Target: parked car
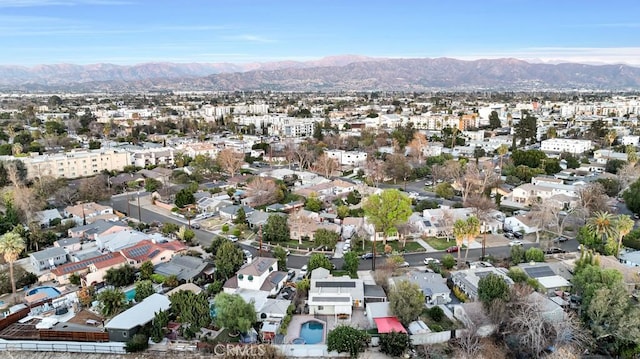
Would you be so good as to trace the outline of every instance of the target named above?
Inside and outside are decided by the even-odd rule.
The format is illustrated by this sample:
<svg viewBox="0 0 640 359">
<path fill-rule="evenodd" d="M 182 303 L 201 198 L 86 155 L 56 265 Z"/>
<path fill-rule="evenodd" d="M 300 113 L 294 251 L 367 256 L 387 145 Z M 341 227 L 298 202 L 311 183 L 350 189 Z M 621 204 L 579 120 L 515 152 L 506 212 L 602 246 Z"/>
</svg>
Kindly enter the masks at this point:
<svg viewBox="0 0 640 359">
<path fill-rule="evenodd" d="M 565 242 L 569 240 L 567 237 L 561 236 L 556 238 L 552 241 L 558 243 L 559 242 L 562 243 L 560 242 Z"/>
<path fill-rule="evenodd" d="M 505 237 L 508 239 L 512 239 L 514 238 L 514 234 L 509 232 L 505 232 L 504 234 L 504 238 Z"/>
<path fill-rule="evenodd" d="M 518 239 L 521 239 L 525 236 L 520 232 L 514 231 L 516 232 L 513 232 L 514 237 Z"/>
<path fill-rule="evenodd" d="M 300 275 L 304 277 L 308 272 L 308 267 L 307 265 L 303 265 L 303 266 L 300 271 Z"/>
<path fill-rule="evenodd" d="M 374 256 L 373 253 L 369 252 L 370 253 L 366 253 L 361 256 L 362 259 L 373 259 Z"/>
<path fill-rule="evenodd" d="M 227 238 L 232 242 L 236 242 L 238 241 L 238 237 L 234 235 L 228 235 Z"/>
<path fill-rule="evenodd" d="M 294 270 L 289 270 L 287 276 L 287 280 L 290 281 L 294 278 L 296 274 Z"/>
<path fill-rule="evenodd" d="M 201 227 L 199 223 L 195 223 L 190 226 L 194 229 L 200 229 Z"/>
<path fill-rule="evenodd" d="M 425 265 L 434 264 L 440 264 L 440 260 L 434 258 L 426 257 L 423 262 Z"/>
<path fill-rule="evenodd" d="M 566 251 L 558 247 L 551 247 L 544 252 L 547 254 L 557 254 L 566 253 Z"/>
<path fill-rule="evenodd" d="M 509 246 L 521 246 L 523 244 L 522 241 L 518 240 L 513 240 L 509 242 Z"/>
<path fill-rule="evenodd" d="M 409 263 L 405 261 L 405 262 L 399 264 L 398 267 L 399 268 L 405 268 L 410 266 L 410 264 Z"/>
<path fill-rule="evenodd" d="M 459 251 L 459 247 L 457 246 L 450 246 L 452 247 L 448 247 L 446 250 L 447 253 L 452 253 L 457 252 Z"/>
</svg>

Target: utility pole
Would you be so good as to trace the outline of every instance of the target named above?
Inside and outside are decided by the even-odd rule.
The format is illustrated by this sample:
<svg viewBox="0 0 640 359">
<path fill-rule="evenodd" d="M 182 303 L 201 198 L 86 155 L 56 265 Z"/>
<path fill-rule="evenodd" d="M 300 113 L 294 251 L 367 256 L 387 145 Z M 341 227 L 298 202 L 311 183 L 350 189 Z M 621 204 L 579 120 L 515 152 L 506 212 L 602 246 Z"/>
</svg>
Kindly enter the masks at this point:
<svg viewBox="0 0 640 359">
<path fill-rule="evenodd" d="M 137 195 L 137 202 L 138 212 L 138 216 L 139 222 L 143 222 L 141 220 L 141 215 L 140 198 L 140 193 L 138 190 Z"/>
<path fill-rule="evenodd" d="M 487 224 L 483 223 L 483 232 L 482 249 L 482 259 L 484 262 L 485 258 L 486 238 L 486 225 Z"/>
<path fill-rule="evenodd" d="M 372 271 L 375 271 L 376 252 L 376 241 L 377 233 L 375 229 L 374 230 L 374 234 L 373 247 L 372 254 L 373 252 L 372 263 Z"/>
<path fill-rule="evenodd" d="M 131 200 L 128 193 L 127 194 L 126 196 L 127 200 L 127 216 L 129 217 L 131 216 L 130 203 Z"/>
<path fill-rule="evenodd" d="M 259 234 L 258 232 L 259 240 L 259 246 L 258 257 L 261 257 L 262 255 L 262 247 L 263 249 L 262 242 L 262 225 L 259 225 Z"/>
</svg>

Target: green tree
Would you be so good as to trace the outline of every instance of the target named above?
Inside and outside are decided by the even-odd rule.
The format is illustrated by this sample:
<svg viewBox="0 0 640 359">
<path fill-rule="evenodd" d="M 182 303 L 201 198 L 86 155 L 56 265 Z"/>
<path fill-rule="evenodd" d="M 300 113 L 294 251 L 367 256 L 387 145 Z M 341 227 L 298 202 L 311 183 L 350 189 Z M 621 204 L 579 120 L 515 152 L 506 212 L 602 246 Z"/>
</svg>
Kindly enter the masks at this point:
<svg viewBox="0 0 640 359">
<path fill-rule="evenodd" d="M 401 224 L 407 221 L 412 212 L 411 199 L 398 190 L 394 189 L 388 189 L 379 194 L 371 195 L 363 205 L 365 215 L 375 228 L 376 232 L 382 232 L 385 245 L 387 236 L 397 233 L 397 225 Z"/>
<path fill-rule="evenodd" d="M 360 203 L 361 199 L 361 194 L 356 190 L 353 191 L 348 193 L 346 200 L 347 203 L 351 205 L 356 205 Z"/>
<path fill-rule="evenodd" d="M 214 262 L 215 264 L 217 273 L 223 278 L 228 279 L 241 267 L 244 262 L 244 255 L 241 249 L 232 243 L 233 242 L 226 241 L 217 249 Z"/>
<path fill-rule="evenodd" d="M 126 298 L 124 292 L 117 288 L 112 289 L 106 289 L 102 291 L 98 294 L 97 299 L 100 303 L 101 313 L 106 317 L 110 317 L 118 313 L 125 308 L 126 304 Z"/>
<path fill-rule="evenodd" d="M 339 205 L 336 210 L 337 216 L 338 218 L 343 219 L 349 216 L 349 207 L 345 205 Z"/>
<path fill-rule="evenodd" d="M 233 333 L 246 333 L 256 321 L 256 315 L 253 303 L 247 303 L 240 295 L 234 294 L 228 294 L 223 292 L 218 294 L 215 299 L 216 317 L 216 323 L 221 327 L 227 328 Z"/>
<path fill-rule="evenodd" d="M 0 253 L 2 253 L 5 261 L 9 264 L 9 268 L 11 284 L 12 295 L 15 300 L 16 288 L 16 283 L 14 275 L 14 269 L 13 265 L 15 261 L 19 258 L 20 253 L 24 252 L 25 246 L 24 239 L 18 234 L 14 232 L 7 232 L 0 237 Z"/>
<path fill-rule="evenodd" d="M 621 214 L 616 217 L 615 224 L 616 229 L 615 231 L 618 236 L 618 242 L 616 250 L 616 256 L 619 256 L 619 253 L 622 247 L 622 242 L 624 237 L 632 231 L 635 225 L 634 220 L 628 215 Z"/>
<path fill-rule="evenodd" d="M 532 247 L 525 251 L 525 258 L 527 262 L 532 262 L 530 261 L 537 262 L 544 262 L 545 258 L 544 253 L 540 248 Z"/>
<path fill-rule="evenodd" d="M 512 246 L 510 250 L 510 254 L 511 262 L 515 265 L 516 265 L 523 262 L 525 257 L 525 253 L 524 249 L 520 246 Z"/>
<path fill-rule="evenodd" d="M 491 273 L 486 276 L 481 278 L 478 283 L 478 298 L 485 306 L 489 306 L 494 300 L 501 300 L 508 301 L 510 292 L 509 286 L 501 276 Z"/>
<path fill-rule="evenodd" d="M 489 128 L 493 130 L 502 126 L 499 117 L 498 113 L 496 111 L 492 111 L 489 116 Z"/>
<path fill-rule="evenodd" d="M 104 277 L 105 282 L 109 285 L 116 287 L 123 287 L 134 283 L 135 279 L 135 268 L 130 265 L 126 264 L 118 268 L 112 268 L 108 269 Z"/>
<path fill-rule="evenodd" d="M 327 338 L 327 350 L 330 351 L 344 352 L 349 353 L 351 358 L 356 358 L 360 353 L 365 351 L 369 341 L 369 337 L 367 333 L 361 330 L 345 325 L 340 325 L 328 333 Z"/>
<path fill-rule="evenodd" d="M 181 290 L 169 296 L 171 315 L 176 317 L 178 322 L 182 323 L 183 329 L 183 336 L 188 339 L 194 338 L 201 328 L 206 327 L 211 323 L 210 306 L 208 296 L 206 292 L 202 292 L 197 294 L 191 291 Z"/>
<path fill-rule="evenodd" d="M 187 243 L 190 243 L 195 237 L 195 232 L 191 229 L 190 229 L 185 226 L 181 226 L 177 233 L 176 234 L 177 238 Z"/>
<path fill-rule="evenodd" d="M 521 118 L 519 122 L 515 126 L 515 134 L 514 139 L 519 137 L 520 141 L 520 145 L 523 146 L 526 144 L 527 140 L 535 141 L 537 133 L 537 118 L 533 116 L 527 111 L 523 109 Z"/>
<path fill-rule="evenodd" d="M 422 312 L 424 308 L 425 298 L 419 286 L 406 280 L 402 280 L 393 288 L 391 290 L 389 294 L 390 310 L 393 315 L 397 316 L 400 321 L 407 326 L 410 322 L 415 321 Z"/>
<path fill-rule="evenodd" d="M 162 188 L 162 182 L 159 181 L 153 178 L 146 178 L 145 181 L 144 185 L 145 191 L 150 192 L 152 193 L 157 191 Z"/>
<path fill-rule="evenodd" d="M 140 302 L 151 295 L 155 293 L 152 282 L 149 280 L 143 280 L 138 282 L 137 282 L 135 286 L 135 293 L 134 300 L 139 303 Z"/>
<path fill-rule="evenodd" d="M 585 265 L 580 271 L 576 272 L 572 280 L 575 292 L 582 296 L 582 306 L 584 309 L 588 308 L 592 299 L 597 291 L 604 288 L 612 290 L 616 289 L 618 284 L 623 282 L 622 273 L 615 269 L 603 269 L 595 265 Z"/>
<path fill-rule="evenodd" d="M 617 239 L 616 224 L 615 222 L 616 220 L 615 216 L 607 212 L 598 211 L 594 213 L 593 217 L 589 218 L 586 225 L 587 229 L 602 240 L 603 243 L 606 243 L 609 239 L 613 238 Z"/>
<path fill-rule="evenodd" d="M 454 267 L 456 263 L 456 261 L 452 254 L 447 254 L 445 255 L 444 255 L 441 261 L 442 265 L 445 269 L 450 269 Z"/>
<path fill-rule="evenodd" d="M 333 265 L 329 259 L 324 255 L 320 253 L 315 253 L 311 255 L 311 256 L 308 263 L 308 269 L 309 273 L 318 268 L 324 268 L 328 270 L 332 270 L 333 269 Z"/>
<path fill-rule="evenodd" d="M 623 192 L 623 198 L 628 209 L 636 214 L 640 213 L 640 179 L 632 183 L 628 189 Z"/>
<path fill-rule="evenodd" d="M 506 275 L 514 281 L 514 283 L 522 283 L 527 281 L 529 277 L 527 275 L 522 268 L 518 267 L 511 267 Z"/>
<path fill-rule="evenodd" d="M 617 174 L 620 169 L 624 167 L 627 163 L 626 161 L 618 159 L 609 159 L 606 164 L 605 167 L 605 171 L 609 173 L 616 174 Z"/>
<path fill-rule="evenodd" d="M 428 313 L 431 318 L 437 322 L 440 322 L 444 316 L 444 312 L 441 307 L 437 306 L 433 306 L 433 307 L 429 309 Z"/>
<path fill-rule="evenodd" d="M 435 194 L 439 197 L 450 200 L 454 197 L 454 190 L 452 186 L 449 182 L 443 182 L 436 185 L 435 190 Z"/>
<path fill-rule="evenodd" d="M 343 269 L 348 272 L 351 277 L 353 278 L 357 276 L 357 271 L 359 266 L 360 258 L 356 253 L 352 251 L 345 252 L 343 257 L 344 261 Z"/>
<path fill-rule="evenodd" d="M 411 341 L 409 335 L 405 333 L 401 333 L 393 331 L 391 333 L 385 334 L 380 334 L 380 351 L 383 353 L 393 357 L 401 357 L 411 346 Z"/>
<path fill-rule="evenodd" d="M 283 271 L 287 271 L 287 255 L 285 249 L 280 246 L 276 246 L 273 250 L 273 254 L 277 261 L 278 270 Z"/>
<path fill-rule="evenodd" d="M 314 242 L 318 246 L 324 247 L 325 249 L 332 250 L 334 249 L 338 241 L 340 236 L 337 232 L 323 228 L 317 230 L 314 234 Z"/>
<path fill-rule="evenodd" d="M 192 192 L 187 189 L 182 189 L 176 194 L 175 199 L 175 205 L 180 208 L 183 208 L 191 204 L 195 204 L 195 198 Z"/>
<path fill-rule="evenodd" d="M 290 232 L 288 224 L 287 217 L 275 214 L 271 214 L 268 218 L 265 224 L 262 229 L 263 240 L 267 242 L 285 242 L 290 240 Z"/>
<path fill-rule="evenodd" d="M 164 336 L 164 330 L 169 322 L 169 318 L 168 311 L 160 311 L 155 313 L 154 318 L 152 321 L 152 326 L 150 336 L 152 340 L 156 343 L 161 342 Z"/>
<path fill-rule="evenodd" d="M 149 280 L 153 274 L 154 272 L 154 266 L 152 262 L 150 261 L 144 261 L 140 267 L 140 279 L 143 280 Z"/>
<path fill-rule="evenodd" d="M 233 223 L 237 225 L 247 224 L 247 221 L 246 213 L 243 207 L 241 206 L 236 212 L 235 218 L 233 219 Z"/>
<path fill-rule="evenodd" d="M 323 206 L 322 202 L 318 197 L 318 195 L 314 192 L 306 199 L 305 204 L 305 209 L 306 209 L 313 212 L 319 212 L 322 210 Z"/>
<path fill-rule="evenodd" d="M 511 156 L 514 166 L 518 166 L 522 165 L 526 166 L 530 168 L 537 168 L 541 166 L 542 161 L 546 161 L 548 159 L 545 153 L 539 150 L 525 150 L 527 151 L 519 150 L 514 150 Z"/>
<path fill-rule="evenodd" d="M 133 335 L 133 336 L 130 340 L 126 342 L 125 347 L 126 352 L 131 353 L 136 352 L 140 352 L 145 350 L 149 347 L 147 334 L 138 333 Z"/>
<path fill-rule="evenodd" d="M 166 222 L 168 223 L 164 223 L 161 228 L 161 233 L 164 235 L 168 235 L 176 233 L 180 228 L 180 226 L 174 223 L 172 223 Z"/>
<path fill-rule="evenodd" d="M 76 273 L 74 273 L 69 276 L 69 282 L 73 285 L 80 285 L 81 283 L 81 277 Z"/>
</svg>

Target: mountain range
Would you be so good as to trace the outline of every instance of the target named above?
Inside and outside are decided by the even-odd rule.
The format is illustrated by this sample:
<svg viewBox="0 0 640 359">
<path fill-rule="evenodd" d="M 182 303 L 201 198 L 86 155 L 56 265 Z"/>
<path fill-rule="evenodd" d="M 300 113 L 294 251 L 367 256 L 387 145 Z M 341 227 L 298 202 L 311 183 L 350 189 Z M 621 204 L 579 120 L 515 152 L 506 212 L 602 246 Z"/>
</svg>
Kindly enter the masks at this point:
<svg viewBox="0 0 640 359">
<path fill-rule="evenodd" d="M 426 58 L 404 59 L 373 58 L 354 55 L 326 57 L 312 61 L 288 61 L 238 64 L 228 63 L 148 63 L 128 66 L 108 64 L 76 65 L 68 64 L 40 65 L 32 67 L 14 66 L 0 66 L 0 92 L 88 92 L 165 91 L 207 91 L 262 90 L 285 91 L 335 91 L 346 90 L 369 91 L 379 90 L 392 91 L 421 91 L 444 90 L 466 91 L 479 90 L 640 90 L 640 68 L 624 65 L 590 65 L 575 63 L 561 63 L 557 64 L 533 63 L 511 58 L 468 61 L 449 58 Z"/>
</svg>

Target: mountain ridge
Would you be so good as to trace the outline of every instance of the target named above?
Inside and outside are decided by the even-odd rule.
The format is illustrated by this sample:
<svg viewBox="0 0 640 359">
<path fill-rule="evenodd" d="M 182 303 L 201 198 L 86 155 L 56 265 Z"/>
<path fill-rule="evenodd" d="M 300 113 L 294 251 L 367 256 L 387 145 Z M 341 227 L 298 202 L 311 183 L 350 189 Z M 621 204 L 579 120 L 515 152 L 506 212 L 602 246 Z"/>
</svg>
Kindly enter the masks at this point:
<svg viewBox="0 0 640 359">
<path fill-rule="evenodd" d="M 84 92 L 117 91 L 154 91 L 191 90 L 214 91 L 258 90 L 293 91 L 388 90 L 392 91 L 467 90 L 640 90 L 640 68 L 627 65 L 592 65 L 577 63 L 533 63 L 514 58 L 484 59 L 470 61 L 451 58 L 373 58 L 355 55 L 343 55 L 308 61 L 285 61 L 238 64 L 226 63 L 148 63 L 128 66 L 108 64 L 76 65 L 70 64 L 40 65 L 32 68 L 9 66 L 0 66 L 0 91 L 61 91 Z"/>
</svg>

